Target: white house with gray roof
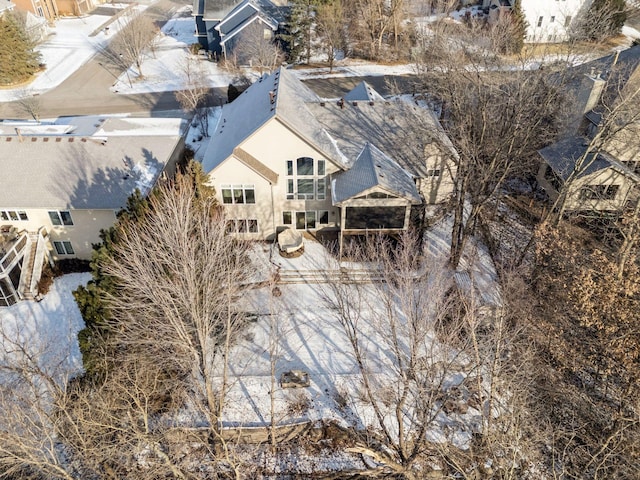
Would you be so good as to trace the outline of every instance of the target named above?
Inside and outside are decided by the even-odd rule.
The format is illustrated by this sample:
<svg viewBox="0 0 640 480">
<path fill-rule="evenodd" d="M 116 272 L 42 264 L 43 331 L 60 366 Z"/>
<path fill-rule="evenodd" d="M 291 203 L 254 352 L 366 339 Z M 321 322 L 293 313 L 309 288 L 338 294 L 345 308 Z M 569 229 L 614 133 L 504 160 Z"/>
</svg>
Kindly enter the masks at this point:
<svg viewBox="0 0 640 480">
<path fill-rule="evenodd" d="M 113 225 L 117 212 L 125 206 L 128 197 L 138 189 L 145 196 L 164 173 L 173 175 L 176 163 L 183 150 L 187 122 L 181 119 L 88 118 L 64 119 L 52 124 L 18 123 L 0 123 L 0 176 L 3 180 L 0 190 L 0 307 L 35 293 L 43 260 L 48 256 L 54 259 L 74 258 L 91 259 L 92 245 L 100 242 L 100 231 Z"/>
<path fill-rule="evenodd" d="M 230 218 L 230 228 L 246 239 L 271 239 L 281 229 L 313 230 L 332 229 L 352 234 L 374 231 L 394 232 L 408 228 L 411 209 L 419 205 L 442 203 L 449 199 L 452 191 L 456 154 L 432 111 L 417 105 L 413 98 L 385 99 L 366 84 L 360 85 L 340 100 L 323 100 L 300 82 L 292 71 L 282 68 L 257 81 L 230 104 L 224 106 L 215 131 L 204 155 L 203 166 Z"/>
</svg>

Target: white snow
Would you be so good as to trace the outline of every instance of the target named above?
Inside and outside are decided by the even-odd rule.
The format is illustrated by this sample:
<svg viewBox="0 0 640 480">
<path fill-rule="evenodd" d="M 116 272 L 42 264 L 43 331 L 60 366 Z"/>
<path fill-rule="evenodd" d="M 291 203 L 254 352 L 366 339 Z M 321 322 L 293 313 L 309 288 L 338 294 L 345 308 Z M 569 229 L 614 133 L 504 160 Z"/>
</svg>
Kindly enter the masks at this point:
<svg viewBox="0 0 640 480">
<path fill-rule="evenodd" d="M 147 52 L 141 67 L 144 77 L 140 79 L 139 74 L 133 66 L 123 73 L 111 88 L 112 91 L 123 94 L 132 94 L 181 90 L 186 88 L 187 81 L 184 71 L 184 65 L 190 55 L 188 51 L 189 45 L 196 42 L 194 34 L 194 19 L 190 15 L 191 7 L 185 6 L 177 12 L 176 16 L 167 22 L 163 28 L 154 52 Z M 199 81 L 211 87 L 227 87 L 233 80 L 233 76 L 227 71 L 219 67 L 217 63 L 202 60 L 198 65 L 201 69 Z"/>
<path fill-rule="evenodd" d="M 110 24 L 108 34 L 102 29 L 94 36 L 89 36 L 113 18 L 105 15 L 89 15 L 84 17 L 72 18 L 61 18 L 56 20 L 52 33 L 46 41 L 35 48 L 41 55 L 41 62 L 46 65 L 45 70 L 37 75 L 32 82 L 23 86 L 9 89 L 0 89 L 0 102 L 13 101 L 27 96 L 41 94 L 59 85 L 90 59 L 95 54 L 106 47 L 113 36 L 124 24 L 121 20 Z M 111 4 L 111 7 L 124 9 L 128 6 L 124 4 Z M 134 9 L 141 10 L 147 7 L 137 5 Z"/>
<path fill-rule="evenodd" d="M 333 420 L 345 426 L 376 427 L 375 416 L 370 405 L 362 398 L 361 377 L 348 339 L 335 311 L 327 301 L 334 294 L 326 280 L 344 268 L 365 270 L 370 267 L 349 262 L 339 262 L 328 254 L 320 243 L 306 239 L 304 255 L 294 258 L 281 258 L 274 247 L 269 263 L 269 246 L 254 249 L 257 270 L 267 265 L 278 270 L 282 279 L 298 274 L 304 279 L 297 284 L 278 284 L 281 296 L 272 296 L 271 286 L 248 291 L 243 297 L 242 308 L 259 316 L 257 322 L 247 330 L 232 351 L 230 369 L 233 379 L 224 413 L 224 424 L 229 425 L 258 426 L 270 423 L 271 393 L 273 389 L 276 424 L 289 424 L 305 420 Z M 348 286 L 350 298 L 361 298 L 359 328 L 363 341 L 362 345 L 376 381 L 382 387 L 393 384 L 393 357 L 374 319 L 384 317 L 385 311 L 375 286 L 366 285 L 360 287 Z M 468 447 L 473 432 L 481 427 L 481 412 L 470 406 L 465 414 L 439 412 L 431 424 L 427 437 L 434 441 L 450 441 L 462 448 Z M 499 297 L 495 268 L 483 245 L 471 240 L 460 267 L 470 273 L 477 290 Z M 441 387 L 446 390 L 461 384 L 472 368 L 463 355 L 442 344 L 429 334 L 425 339 L 423 349 L 441 360 L 455 357 L 460 366 L 446 374 Z M 447 255 L 451 228 L 451 217 L 446 217 L 428 234 L 425 247 L 431 268 L 437 265 L 441 268 Z M 277 382 L 281 373 L 297 368 L 310 373 L 311 387 L 300 389 L 282 389 Z M 275 385 L 272 385 L 271 366 L 272 358 L 275 363 Z M 340 397 L 346 399 L 346 404 L 341 404 Z M 393 421 L 388 427 L 394 432 Z"/>
<path fill-rule="evenodd" d="M 18 349 L 23 347 L 37 362 L 39 368 L 46 372 L 59 382 L 63 382 L 82 372 L 83 368 L 76 334 L 85 326 L 71 291 L 81 285 L 85 285 L 91 278 L 90 273 L 75 273 L 56 278 L 50 290 L 41 302 L 31 301 L 22 301 L 10 307 L 0 307 L 0 338 L 2 342 L 0 349 L 0 366 L 7 366 L 24 360 Z"/>
</svg>

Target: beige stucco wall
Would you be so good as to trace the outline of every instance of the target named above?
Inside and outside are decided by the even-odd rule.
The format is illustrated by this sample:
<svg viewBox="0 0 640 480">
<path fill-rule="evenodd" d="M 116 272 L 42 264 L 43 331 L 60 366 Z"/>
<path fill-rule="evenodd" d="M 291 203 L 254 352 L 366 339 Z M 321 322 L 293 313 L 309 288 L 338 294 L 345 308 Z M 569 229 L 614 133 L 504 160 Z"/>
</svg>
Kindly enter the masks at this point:
<svg viewBox="0 0 640 480">
<path fill-rule="evenodd" d="M 442 155 L 438 147 L 434 145 L 425 147 L 426 167 L 429 170 L 440 169 L 440 175 L 419 179 L 417 183 L 418 189 L 428 204 L 435 204 L 445 202 L 449 200 L 453 193 L 454 187 L 454 178 L 457 172 L 457 167 L 454 161 L 447 156 Z"/>
<path fill-rule="evenodd" d="M 258 218 L 259 234 L 244 234 L 241 236 L 252 239 L 271 239 L 278 228 L 284 226 L 282 222 L 282 211 L 296 211 L 329 211 L 329 225 L 323 225 L 322 228 L 335 225 L 338 220 L 337 208 L 331 206 L 330 174 L 339 171 L 338 167 L 332 163 L 320 152 L 308 144 L 276 119 L 272 119 L 243 143 L 238 146 L 279 175 L 277 183 L 271 186 L 267 180 L 232 156 L 210 173 L 210 184 L 214 186 L 219 200 L 222 203 L 220 186 L 224 184 L 255 184 L 256 205 L 225 205 L 227 215 L 233 219 Z M 287 179 L 286 162 L 300 157 L 311 157 L 315 160 L 325 159 L 326 200 L 286 200 Z"/>
<path fill-rule="evenodd" d="M 606 210 L 618 210 L 624 207 L 631 189 L 634 184 L 628 178 L 612 168 L 609 168 L 575 180 L 567 196 L 566 203 L 566 208 L 569 211 Z M 583 188 L 593 185 L 618 185 L 619 189 L 614 199 L 582 199 L 580 193 Z M 541 187 L 544 188 L 552 201 L 557 199 L 558 193 L 554 188 L 544 177 L 544 173 L 547 165 L 543 163 L 538 172 L 537 179 Z"/>
<path fill-rule="evenodd" d="M 10 224 L 21 230 L 33 232 L 39 231 L 40 227 L 45 227 L 50 236 L 50 241 L 70 241 L 76 255 L 58 255 L 54 249 L 52 253 L 55 260 L 66 258 L 72 258 L 91 259 L 92 251 L 92 243 L 100 243 L 99 230 L 111 227 L 116 219 L 114 210 L 70 210 L 74 226 L 53 226 L 48 213 L 51 209 L 14 209 L 8 208 L 5 210 L 24 210 L 27 214 L 29 221 L 0 221 L 1 225 Z"/>
</svg>

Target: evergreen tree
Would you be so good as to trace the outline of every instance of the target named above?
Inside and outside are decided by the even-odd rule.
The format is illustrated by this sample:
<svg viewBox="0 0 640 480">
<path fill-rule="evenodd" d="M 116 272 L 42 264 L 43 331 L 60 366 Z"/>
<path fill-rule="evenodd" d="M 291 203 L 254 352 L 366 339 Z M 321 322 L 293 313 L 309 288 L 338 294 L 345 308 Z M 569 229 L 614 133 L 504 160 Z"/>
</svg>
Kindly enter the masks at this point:
<svg viewBox="0 0 640 480">
<path fill-rule="evenodd" d="M 524 45 L 524 40 L 526 35 L 527 23 L 521 7 L 521 0 L 516 0 L 511 11 L 507 12 L 502 12 L 496 22 L 490 26 L 492 44 L 494 49 L 501 54 L 516 54 L 520 53 Z"/>
<path fill-rule="evenodd" d="M 521 6 L 521 0 L 516 0 L 511 13 L 511 21 L 512 27 L 511 31 L 510 42 L 507 46 L 507 53 L 520 53 L 524 45 L 524 42 L 528 25 Z"/>
<path fill-rule="evenodd" d="M 290 3 L 290 12 L 287 19 L 287 28 L 288 32 L 281 37 L 287 49 L 288 59 L 292 62 L 303 62 L 308 64 L 310 60 L 311 54 L 313 27 L 316 10 L 319 0 L 292 0 Z"/>
<path fill-rule="evenodd" d="M 0 85 L 9 85 L 26 81 L 39 70 L 40 54 L 34 50 L 35 46 L 19 23 L 13 16 L 8 15 L 0 17 L 0 55 Z"/>
<path fill-rule="evenodd" d="M 627 18 L 626 4 L 625 0 L 594 0 L 588 11 L 580 23 L 579 29 L 579 35 L 593 41 L 599 41 L 620 34 L 622 28 Z"/>
</svg>

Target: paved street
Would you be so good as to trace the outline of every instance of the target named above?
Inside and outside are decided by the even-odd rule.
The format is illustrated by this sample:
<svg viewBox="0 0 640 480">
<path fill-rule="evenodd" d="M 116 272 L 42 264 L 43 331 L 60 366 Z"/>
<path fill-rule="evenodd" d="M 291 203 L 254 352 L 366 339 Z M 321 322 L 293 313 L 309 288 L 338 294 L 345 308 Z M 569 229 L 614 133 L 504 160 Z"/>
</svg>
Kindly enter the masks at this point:
<svg viewBox="0 0 640 480">
<path fill-rule="evenodd" d="M 147 112 L 179 108 L 172 92 L 153 93 L 134 95 L 121 95 L 113 93 L 109 89 L 122 71 L 116 66 L 112 65 L 105 55 L 97 54 L 55 89 L 39 96 L 40 113 L 43 118 L 60 116 L 109 113 L 138 112 Z M 149 16 L 161 26 L 170 18 L 172 12 L 190 2 L 175 0 L 159 0 L 144 11 L 143 15 Z M 0 103 L 0 118 L 27 118 L 27 116 L 14 101 L 10 103 Z"/>
<path fill-rule="evenodd" d="M 40 116 L 44 118 L 63 116 L 94 114 L 127 113 L 153 115 L 166 110 L 178 110 L 179 106 L 172 92 L 165 92 L 125 95 L 111 92 L 110 88 L 121 73 L 121 68 L 110 61 L 106 55 L 99 53 L 76 71 L 59 86 L 37 97 Z M 356 77 L 308 80 L 307 84 L 322 97 L 332 98 L 341 96 L 362 80 L 366 80 L 382 93 L 393 93 L 388 80 L 397 81 L 403 91 L 411 91 L 411 82 L 409 77 Z M 183 0 L 158 0 L 143 12 L 161 26 L 172 16 L 174 12 L 188 3 Z M 8 119 L 31 118 L 22 109 L 17 102 L 0 103 L 0 118 Z M 214 97 L 227 98 L 226 88 L 214 89 Z"/>
</svg>

